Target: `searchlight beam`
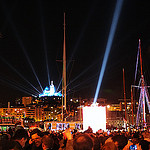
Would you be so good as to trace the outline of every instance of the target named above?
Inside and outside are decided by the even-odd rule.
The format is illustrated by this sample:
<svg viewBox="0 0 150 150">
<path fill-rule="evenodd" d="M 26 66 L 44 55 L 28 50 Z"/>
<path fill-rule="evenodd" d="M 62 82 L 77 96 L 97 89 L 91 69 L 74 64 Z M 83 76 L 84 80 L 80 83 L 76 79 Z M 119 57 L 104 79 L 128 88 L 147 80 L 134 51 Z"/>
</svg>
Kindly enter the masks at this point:
<svg viewBox="0 0 150 150">
<path fill-rule="evenodd" d="M 106 66 L 106 65 L 110 51 L 112 44 L 113 40 L 117 25 L 119 17 L 123 2 L 123 0 L 117 0 L 117 2 L 113 18 L 111 27 L 108 39 L 105 53 L 102 65 L 101 71 L 100 73 L 98 82 L 96 91 L 94 99 L 94 102 L 92 103 L 96 103 L 98 96 L 102 81 L 104 73 Z"/>
</svg>

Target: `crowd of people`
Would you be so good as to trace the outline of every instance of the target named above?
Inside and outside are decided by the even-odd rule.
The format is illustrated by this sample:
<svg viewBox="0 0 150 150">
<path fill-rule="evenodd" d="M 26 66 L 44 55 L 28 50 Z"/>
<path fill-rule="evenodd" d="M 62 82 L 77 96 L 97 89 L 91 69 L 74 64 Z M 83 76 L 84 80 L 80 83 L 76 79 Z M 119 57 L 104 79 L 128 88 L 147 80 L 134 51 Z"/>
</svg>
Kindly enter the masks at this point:
<svg viewBox="0 0 150 150">
<path fill-rule="evenodd" d="M 123 132 L 118 131 L 114 132 L 105 132 L 101 130 L 100 129 L 97 133 L 93 133 L 91 128 L 89 127 L 86 131 L 82 132 L 80 132 L 76 130 L 67 129 L 64 131 L 48 131 L 44 132 L 38 129 L 28 130 L 27 130 L 22 127 L 15 130 L 10 129 L 5 133 L 1 133 L 0 136 L 0 150 L 150 150 L 150 134 L 149 130 L 141 131 L 135 131 L 129 132 L 121 131 Z"/>
</svg>

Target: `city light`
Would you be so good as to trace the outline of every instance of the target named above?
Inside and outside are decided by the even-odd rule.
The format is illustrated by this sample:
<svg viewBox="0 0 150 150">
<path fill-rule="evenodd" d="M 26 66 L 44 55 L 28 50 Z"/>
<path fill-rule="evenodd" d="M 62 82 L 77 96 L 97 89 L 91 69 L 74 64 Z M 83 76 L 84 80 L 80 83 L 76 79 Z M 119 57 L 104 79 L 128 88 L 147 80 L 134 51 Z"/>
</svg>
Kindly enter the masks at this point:
<svg viewBox="0 0 150 150">
<path fill-rule="evenodd" d="M 107 105 L 107 108 L 110 108 L 110 105 Z"/>
</svg>

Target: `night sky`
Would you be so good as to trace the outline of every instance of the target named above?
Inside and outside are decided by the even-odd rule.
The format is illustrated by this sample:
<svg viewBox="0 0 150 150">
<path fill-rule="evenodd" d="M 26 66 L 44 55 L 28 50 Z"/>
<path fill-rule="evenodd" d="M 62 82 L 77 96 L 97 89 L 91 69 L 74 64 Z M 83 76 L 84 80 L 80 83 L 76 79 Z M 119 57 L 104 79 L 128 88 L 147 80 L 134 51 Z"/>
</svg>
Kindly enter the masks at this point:
<svg viewBox="0 0 150 150">
<path fill-rule="evenodd" d="M 58 1 L 42 0 L 14 0 L 12 1 L 4 0 L 0 2 L 0 71 L 0 102 L 4 103 L 8 101 L 14 101 L 14 99 L 24 96 L 29 96 L 37 93 L 33 86 L 41 92 L 39 81 L 43 89 L 48 85 L 48 77 L 47 68 L 48 66 L 50 80 L 54 82 L 55 88 L 59 87 L 59 83 L 61 82 L 62 72 L 63 43 L 64 11 L 66 14 L 66 33 L 67 77 L 68 88 L 67 86 L 68 98 L 75 97 L 89 98 L 94 97 L 101 68 L 114 12 L 117 0 L 107 0 L 103 1 L 99 0 L 75 1 L 66 1 L 62 0 Z M 122 70 L 124 67 L 125 71 L 126 93 L 127 98 L 130 98 L 130 88 L 134 83 L 134 78 L 139 37 L 141 41 L 143 64 L 143 70 L 146 83 L 149 85 L 150 77 L 150 21 L 150 5 L 148 1 L 132 0 L 124 0 L 119 19 L 116 30 L 102 82 L 101 88 L 98 97 L 105 98 L 110 102 L 114 102 L 123 97 L 123 75 Z M 135 83 L 137 85 L 140 78 L 140 67 L 138 67 L 137 79 Z"/>
</svg>

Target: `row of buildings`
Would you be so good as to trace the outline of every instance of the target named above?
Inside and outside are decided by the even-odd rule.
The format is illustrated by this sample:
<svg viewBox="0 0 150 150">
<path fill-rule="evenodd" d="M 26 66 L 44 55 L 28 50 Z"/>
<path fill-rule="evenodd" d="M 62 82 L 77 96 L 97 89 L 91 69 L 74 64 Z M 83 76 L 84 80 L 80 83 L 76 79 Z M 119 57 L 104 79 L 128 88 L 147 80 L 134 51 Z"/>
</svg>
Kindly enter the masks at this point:
<svg viewBox="0 0 150 150">
<path fill-rule="evenodd" d="M 15 124 L 18 122 L 22 122 L 24 125 L 28 125 L 32 124 L 36 122 L 53 121 L 62 122 L 62 112 L 61 97 L 57 97 L 53 96 L 54 97 L 44 97 L 36 99 L 33 99 L 33 97 L 22 97 L 22 99 L 16 101 L 16 105 L 12 107 L 9 101 L 7 107 L 1 107 L 0 110 L 0 125 L 9 125 L 10 123 Z M 118 103 L 112 104 L 108 104 L 106 103 L 106 99 L 99 99 L 96 101 L 100 104 L 98 105 L 106 106 L 106 116 L 107 128 L 118 128 L 120 129 L 125 127 L 125 122 L 129 126 L 135 125 L 136 119 L 136 111 L 134 112 L 132 117 L 132 111 L 131 104 L 130 100 L 127 100 L 127 120 L 124 119 L 125 113 L 125 106 L 124 101 L 120 99 Z M 66 121 L 78 121 L 82 122 L 83 121 L 82 116 L 82 107 L 91 105 L 93 101 L 93 99 L 80 99 L 75 98 L 68 101 L 67 102 L 67 108 L 66 112 L 63 112 L 63 117 L 64 117 Z M 147 116 L 147 123 L 150 124 L 150 116 L 148 113 Z M 135 111 L 138 106 L 138 104 L 136 101 L 135 106 Z"/>
<path fill-rule="evenodd" d="M 17 101 L 17 105 L 13 106 L 10 105 L 10 102 L 8 102 L 8 107 L 2 108 L 0 108 L 0 118 L 11 118 L 15 116 L 15 117 L 17 120 L 26 118 L 33 119 L 36 121 L 41 121 L 53 119 L 51 120 L 58 120 L 60 121 L 61 114 L 60 109 L 61 111 L 61 107 L 50 106 L 50 108 L 48 104 L 45 105 L 41 100 L 33 100 L 33 98 L 31 97 L 24 97 L 21 99 L 23 100 Z M 21 103 L 19 102 L 21 101 Z"/>
</svg>

